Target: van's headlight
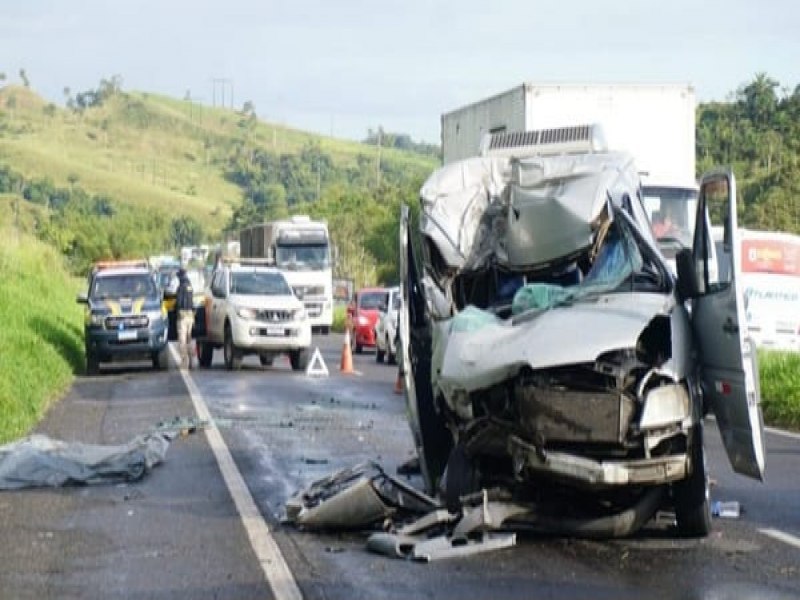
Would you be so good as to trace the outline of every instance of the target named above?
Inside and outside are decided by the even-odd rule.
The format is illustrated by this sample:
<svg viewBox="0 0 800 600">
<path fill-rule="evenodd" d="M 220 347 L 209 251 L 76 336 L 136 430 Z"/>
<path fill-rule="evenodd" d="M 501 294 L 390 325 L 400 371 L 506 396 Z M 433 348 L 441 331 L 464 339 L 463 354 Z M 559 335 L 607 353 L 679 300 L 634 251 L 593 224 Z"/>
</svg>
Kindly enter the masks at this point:
<svg viewBox="0 0 800 600">
<path fill-rule="evenodd" d="M 236 314 L 241 318 L 247 320 L 252 320 L 256 319 L 257 313 L 256 309 L 247 307 L 236 307 Z"/>
<path fill-rule="evenodd" d="M 103 326 L 107 315 L 100 313 L 90 313 L 89 320 L 90 325 L 95 326 Z"/>
<path fill-rule="evenodd" d="M 307 314 L 304 308 L 300 308 L 302 309 L 297 309 L 293 311 L 292 316 L 293 320 L 301 321 L 305 321 L 307 317 Z"/>
</svg>

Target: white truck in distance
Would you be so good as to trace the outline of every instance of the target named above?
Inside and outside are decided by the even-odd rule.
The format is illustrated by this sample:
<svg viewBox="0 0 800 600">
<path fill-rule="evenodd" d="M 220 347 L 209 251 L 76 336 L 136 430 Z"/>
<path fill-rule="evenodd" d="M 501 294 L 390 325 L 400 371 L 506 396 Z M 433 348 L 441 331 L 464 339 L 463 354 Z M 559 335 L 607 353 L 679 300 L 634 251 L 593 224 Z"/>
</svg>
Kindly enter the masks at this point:
<svg viewBox="0 0 800 600">
<path fill-rule="evenodd" d="M 537 130 L 596 123 L 602 126 L 609 150 L 625 151 L 633 155 L 638 169 L 642 172 L 643 200 L 661 248 L 667 259 L 672 260 L 679 247 L 690 247 L 697 202 L 697 191 L 695 167 L 695 116 L 696 100 L 693 88 L 687 84 L 543 84 L 525 83 L 510 90 L 444 114 L 441 118 L 441 139 L 444 164 L 479 155 L 481 140 L 485 134 Z"/>
<path fill-rule="evenodd" d="M 333 321 L 333 293 L 331 245 L 327 222 L 311 220 L 307 215 L 295 215 L 287 219 L 269 222 L 244 228 L 240 232 L 240 254 L 242 258 L 262 258 L 274 261 L 276 267 L 282 271 L 294 292 L 303 303 L 313 331 L 328 334 Z"/>
</svg>

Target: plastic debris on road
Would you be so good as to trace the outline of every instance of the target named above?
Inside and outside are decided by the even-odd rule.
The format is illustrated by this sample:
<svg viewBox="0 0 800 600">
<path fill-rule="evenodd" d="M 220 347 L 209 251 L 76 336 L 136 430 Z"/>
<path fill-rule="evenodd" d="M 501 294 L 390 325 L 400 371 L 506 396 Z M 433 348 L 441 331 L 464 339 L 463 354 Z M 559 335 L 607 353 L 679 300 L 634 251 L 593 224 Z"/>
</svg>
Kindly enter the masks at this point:
<svg viewBox="0 0 800 600">
<path fill-rule="evenodd" d="M 714 517 L 734 519 L 738 519 L 742 511 L 740 503 L 737 501 L 715 501 L 712 503 L 711 512 Z"/>
<path fill-rule="evenodd" d="M 506 520 L 525 513 L 529 509 L 512 503 L 490 501 L 487 492 L 478 493 L 475 503 L 465 506 L 459 513 L 452 513 L 442 507 L 440 503 L 405 483 L 388 475 L 376 463 L 364 463 L 355 467 L 341 470 L 314 482 L 286 502 L 286 520 L 302 529 L 315 530 L 334 530 L 372 528 L 381 530 L 370 535 L 366 545 L 370 551 L 392 557 L 424 562 L 470 555 L 516 545 L 515 533 L 497 531 Z"/>
</svg>

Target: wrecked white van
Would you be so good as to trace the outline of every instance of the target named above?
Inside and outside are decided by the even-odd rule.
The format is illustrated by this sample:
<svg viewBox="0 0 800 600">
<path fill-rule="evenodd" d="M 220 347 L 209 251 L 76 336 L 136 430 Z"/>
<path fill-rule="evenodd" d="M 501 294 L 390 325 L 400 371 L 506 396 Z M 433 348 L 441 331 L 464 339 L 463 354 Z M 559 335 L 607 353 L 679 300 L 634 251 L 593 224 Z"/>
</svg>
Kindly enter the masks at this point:
<svg viewBox="0 0 800 600">
<path fill-rule="evenodd" d="M 693 247 L 678 254 L 676 279 L 657 247 L 642 202 L 638 172 L 628 154 L 606 151 L 598 126 L 488 135 L 482 156 L 446 165 L 434 173 L 423 186 L 418 232 L 411 229 L 408 209 L 403 212 L 400 235 L 403 308 L 400 320 L 401 355 L 411 426 L 428 492 L 442 491 L 451 510 L 482 489 L 529 509 L 513 517 L 520 525 L 581 535 L 630 535 L 666 504 L 674 507 L 678 528 L 684 535 L 703 536 L 710 530 L 709 487 L 703 452 L 703 417 L 714 414 L 735 471 L 762 480 L 764 461 L 756 354 L 745 334 L 737 239 L 735 179 L 730 171 L 717 171 L 702 178 Z M 715 247 L 710 228 L 723 225 L 725 243 Z"/>
</svg>

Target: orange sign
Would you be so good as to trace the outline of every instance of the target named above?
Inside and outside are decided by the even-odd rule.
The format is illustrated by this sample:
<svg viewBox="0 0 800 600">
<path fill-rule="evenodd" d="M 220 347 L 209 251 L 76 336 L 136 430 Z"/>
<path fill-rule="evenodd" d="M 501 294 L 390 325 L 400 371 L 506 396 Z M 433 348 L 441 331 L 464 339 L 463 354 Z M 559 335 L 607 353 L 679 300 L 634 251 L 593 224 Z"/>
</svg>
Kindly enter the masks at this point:
<svg viewBox="0 0 800 600">
<path fill-rule="evenodd" d="M 764 273 L 800 276 L 800 242 L 766 239 L 757 240 L 745 239 L 742 243 L 742 271 L 750 273 Z"/>
</svg>

